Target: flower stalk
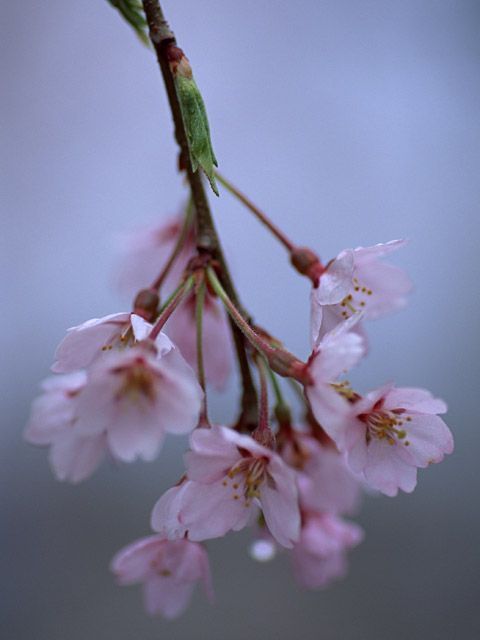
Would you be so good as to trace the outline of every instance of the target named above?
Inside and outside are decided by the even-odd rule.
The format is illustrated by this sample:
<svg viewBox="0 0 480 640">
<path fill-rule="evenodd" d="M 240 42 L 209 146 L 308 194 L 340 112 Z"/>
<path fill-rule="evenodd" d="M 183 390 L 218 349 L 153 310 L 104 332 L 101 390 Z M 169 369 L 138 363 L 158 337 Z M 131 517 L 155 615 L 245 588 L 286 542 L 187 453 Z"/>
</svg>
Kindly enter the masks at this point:
<svg viewBox="0 0 480 640">
<path fill-rule="evenodd" d="M 186 297 L 188 296 L 192 289 L 194 284 L 194 276 L 192 275 L 183 282 L 172 295 L 164 307 L 156 321 L 150 333 L 149 337 L 151 340 L 155 340 L 163 327 L 172 314 Z"/>
</svg>

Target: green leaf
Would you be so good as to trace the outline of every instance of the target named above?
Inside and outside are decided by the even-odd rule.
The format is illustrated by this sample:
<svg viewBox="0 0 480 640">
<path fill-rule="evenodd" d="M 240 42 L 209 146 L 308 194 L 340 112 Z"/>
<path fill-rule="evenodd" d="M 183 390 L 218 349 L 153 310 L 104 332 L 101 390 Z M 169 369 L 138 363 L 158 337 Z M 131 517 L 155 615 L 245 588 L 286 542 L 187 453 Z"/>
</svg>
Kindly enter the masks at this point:
<svg viewBox="0 0 480 640">
<path fill-rule="evenodd" d="M 215 171 L 214 167 L 218 166 L 212 146 L 207 115 L 203 99 L 193 77 L 178 73 L 174 75 L 177 93 L 188 138 L 191 164 L 194 173 L 200 166 L 205 173 L 214 192 L 218 197 L 219 193 L 215 179 Z"/>
<path fill-rule="evenodd" d="M 111 5 L 118 10 L 123 17 L 135 31 L 138 36 L 143 43 L 148 46 L 151 44 L 146 30 L 147 26 L 142 4 L 140 0 L 107 0 Z"/>
</svg>

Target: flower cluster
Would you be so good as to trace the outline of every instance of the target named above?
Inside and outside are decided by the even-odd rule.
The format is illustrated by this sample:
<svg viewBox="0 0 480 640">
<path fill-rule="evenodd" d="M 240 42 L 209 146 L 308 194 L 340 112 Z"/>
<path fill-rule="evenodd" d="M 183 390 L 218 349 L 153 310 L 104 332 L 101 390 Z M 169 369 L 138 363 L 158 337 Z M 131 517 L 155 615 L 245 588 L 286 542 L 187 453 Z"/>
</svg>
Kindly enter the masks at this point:
<svg viewBox="0 0 480 640">
<path fill-rule="evenodd" d="M 440 461 L 453 450 L 452 434 L 440 416 L 447 405 L 424 389 L 398 388 L 389 383 L 363 395 L 342 378 L 367 353 L 364 323 L 404 306 L 411 284 L 405 273 L 383 259 L 405 243 L 396 241 L 344 251 L 324 266 L 310 249 L 289 246 L 292 265 L 311 280 L 311 353 L 305 362 L 288 352 L 276 338 L 252 323 L 226 288 L 222 264 L 211 253 L 198 251 L 191 203 L 184 216 L 136 235 L 127 246 L 122 265 L 121 285 L 130 292 L 138 291 L 130 312 L 112 314 L 71 328 L 56 350 L 53 375 L 42 384 L 42 395 L 34 401 L 25 436 L 30 443 L 49 446 L 50 461 L 57 479 L 78 483 L 92 474 L 104 458 L 126 463 L 139 459 L 149 462 L 158 456 L 166 434 L 189 434 L 189 446 L 178 483 L 160 496 L 150 515 L 154 534 L 136 541 L 117 554 L 110 565 L 120 584 L 143 583 L 146 611 L 173 619 L 186 608 L 195 583 L 201 581 L 210 600 L 213 594 L 204 542 L 251 525 L 253 529 L 252 556 L 263 562 L 282 550 L 290 556 L 294 578 L 304 588 L 320 588 L 346 573 L 348 551 L 363 539 L 363 530 L 347 518 L 356 512 L 365 486 L 392 497 L 400 490 L 411 493 L 417 482 L 417 469 Z M 228 323 L 229 318 L 241 367 L 243 387 L 240 417 L 233 425 L 216 424 L 207 413 L 208 387 L 222 389 L 231 371 L 234 351 Z M 301 396 L 301 404 L 292 412 L 282 390 L 282 379 L 289 379 Z M 271 389 L 276 401 L 268 402 Z"/>
</svg>

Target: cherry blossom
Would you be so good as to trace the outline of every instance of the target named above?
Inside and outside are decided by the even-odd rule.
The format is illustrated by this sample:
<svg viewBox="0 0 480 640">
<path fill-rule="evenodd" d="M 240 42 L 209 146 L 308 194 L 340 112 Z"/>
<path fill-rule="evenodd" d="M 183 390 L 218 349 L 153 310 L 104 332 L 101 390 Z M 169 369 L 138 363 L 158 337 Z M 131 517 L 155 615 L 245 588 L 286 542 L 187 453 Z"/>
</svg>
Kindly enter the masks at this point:
<svg viewBox="0 0 480 640">
<path fill-rule="evenodd" d="M 300 524 L 297 490 L 294 471 L 287 466 L 276 453 L 260 444 L 249 436 L 240 434 L 226 427 L 216 426 L 209 429 L 198 429 L 191 435 L 191 451 L 186 454 L 187 481 L 172 493 L 162 496 L 154 509 L 152 516 L 152 527 L 163 532 L 166 525 L 170 530 L 166 532 L 169 537 L 179 535 L 178 522 L 190 540 L 201 540 L 223 536 L 230 530 L 239 530 L 245 527 L 260 507 L 270 532 L 282 546 L 291 547 L 298 537 Z M 167 516 L 166 500 L 173 511 Z"/>
<path fill-rule="evenodd" d="M 355 314 L 347 320 L 340 323 L 315 343 L 314 348 L 309 360 L 307 370 L 311 380 L 305 387 L 305 394 L 310 404 L 311 409 L 317 421 L 334 440 L 340 448 L 343 443 L 339 441 L 344 426 L 345 418 L 350 409 L 350 404 L 343 394 L 338 392 L 342 390 L 342 383 L 338 383 L 339 376 L 353 367 L 361 359 L 365 352 L 364 338 L 352 330 L 361 318 L 361 314 Z M 331 433 L 337 434 L 335 438 Z"/>
<path fill-rule="evenodd" d="M 55 353 L 55 361 L 51 368 L 55 373 L 66 373 L 87 367 L 101 355 L 113 350 L 122 349 L 135 341 L 144 340 L 148 335 L 151 325 L 143 320 L 139 315 L 122 312 L 88 320 L 80 325 L 69 328 L 65 337 L 58 346 Z"/>
<path fill-rule="evenodd" d="M 313 288 L 311 299 L 311 321 L 313 340 L 328 331 L 341 321 L 350 317 L 356 312 L 363 311 L 365 319 L 375 319 L 385 314 L 403 307 L 406 303 L 406 295 L 411 289 L 411 281 L 403 270 L 380 259 L 404 246 L 405 240 L 394 240 L 389 242 L 372 246 L 345 250 L 329 263 L 321 276 L 317 287 Z"/>
<path fill-rule="evenodd" d="M 363 531 L 358 525 L 341 519 L 334 515 L 309 512 L 304 514 L 300 538 L 291 552 L 292 562 L 295 579 L 302 587 L 311 589 L 325 587 L 335 578 L 339 578 L 345 575 L 347 566 L 346 557 L 346 550 L 360 543 L 363 538 Z"/>
<path fill-rule="evenodd" d="M 136 294 L 139 290 L 152 284 L 162 270 L 173 250 L 183 226 L 183 216 L 175 216 L 166 221 L 154 224 L 126 235 L 122 243 L 122 255 L 119 273 L 118 282 L 121 289 L 132 296 Z M 166 283 L 168 289 L 172 289 L 180 278 L 183 271 L 189 260 L 194 254 L 194 236 L 190 232 L 168 276 Z"/>
<path fill-rule="evenodd" d="M 143 342 L 124 351 L 115 351 L 96 361 L 89 370 L 87 382 L 78 399 L 76 429 L 85 436 L 106 433 L 108 445 L 114 456 L 120 460 L 130 462 L 139 457 L 148 461 L 156 457 L 166 433 L 187 434 L 197 426 L 203 393 L 192 370 L 165 334 L 161 334 L 156 342 Z"/>
<path fill-rule="evenodd" d="M 208 293 L 205 297 L 203 312 L 203 349 L 206 380 L 219 390 L 224 387 L 232 368 L 232 347 L 230 333 L 226 315 L 217 298 Z M 197 346 L 195 316 L 196 299 L 193 293 L 177 310 L 165 327 L 165 331 L 178 347 L 189 364 L 196 370 L 197 364 Z"/>
<path fill-rule="evenodd" d="M 118 552 L 111 561 L 111 570 L 116 576 L 120 585 L 130 585 L 142 582 L 145 607 L 150 616 L 159 614 L 168 619 L 177 618 L 186 608 L 191 598 L 196 582 L 201 582 L 209 601 L 213 600 L 210 571 L 207 553 L 201 545 L 184 539 L 170 541 L 157 534 L 137 540 Z"/>
<path fill-rule="evenodd" d="M 86 383 L 86 375 L 83 371 L 50 378 L 42 383 L 43 394 L 34 401 L 29 422 L 24 433 L 25 439 L 32 444 L 41 445 L 50 445 L 50 463 L 57 479 L 77 483 L 89 477 L 102 461 L 106 450 L 106 439 L 103 433 L 90 436 L 79 434 L 75 426 L 78 397 Z"/>
<path fill-rule="evenodd" d="M 297 483 L 302 507 L 310 511 L 326 512 L 338 514 L 346 514 L 353 513 L 358 506 L 360 498 L 360 482 L 347 466 L 345 454 L 339 453 L 334 445 L 322 445 L 315 439 L 305 434 L 296 432 L 294 436 L 295 440 L 295 449 L 290 443 L 282 451 L 282 457 L 292 466 L 297 467 Z"/>
<path fill-rule="evenodd" d="M 328 431 L 328 425 L 324 425 L 327 431 L 347 453 L 348 464 L 356 472 L 361 472 L 370 486 L 389 496 L 395 496 L 399 489 L 410 493 L 416 487 L 417 469 L 442 461 L 445 455 L 453 452 L 453 440 L 451 432 L 442 419 L 437 415 L 446 412 L 447 408 L 443 400 L 436 399 L 427 390 L 411 388 L 396 388 L 392 385 L 387 385 L 372 392 L 352 404 L 349 418 L 343 422 L 343 430 Z"/>
</svg>

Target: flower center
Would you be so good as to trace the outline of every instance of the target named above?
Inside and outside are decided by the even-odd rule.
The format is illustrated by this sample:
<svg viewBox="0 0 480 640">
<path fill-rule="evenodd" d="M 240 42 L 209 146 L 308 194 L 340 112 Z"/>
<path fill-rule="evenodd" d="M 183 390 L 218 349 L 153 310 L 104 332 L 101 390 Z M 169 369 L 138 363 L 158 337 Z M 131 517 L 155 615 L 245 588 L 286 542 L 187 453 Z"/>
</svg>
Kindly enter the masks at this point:
<svg viewBox="0 0 480 640">
<path fill-rule="evenodd" d="M 134 337 L 132 328 L 131 328 L 130 323 L 125 330 L 114 334 L 106 344 L 101 347 L 101 350 L 105 352 L 107 351 L 111 351 L 113 348 L 122 349 L 126 347 L 134 341 Z M 125 325 L 122 326 L 125 327 Z"/>
<path fill-rule="evenodd" d="M 407 432 L 403 425 L 411 420 L 411 416 L 405 416 L 405 409 L 385 410 L 379 409 L 366 414 L 359 415 L 359 419 L 366 424 L 367 428 L 366 436 L 367 444 L 374 438 L 378 440 L 385 440 L 388 444 L 393 445 L 400 443 L 405 446 L 409 446 L 410 442 L 407 438 Z"/>
<path fill-rule="evenodd" d="M 358 400 L 360 396 L 357 392 L 353 390 L 349 381 L 347 380 L 337 382 L 335 383 L 331 383 L 331 387 L 344 398 L 348 401 L 352 403 Z"/>
<path fill-rule="evenodd" d="M 120 367 L 113 370 L 113 373 L 118 373 L 122 374 L 122 381 L 116 395 L 117 400 L 128 398 L 131 402 L 139 403 L 145 400 L 153 403 L 156 397 L 155 390 L 154 377 L 152 373 L 146 366 L 142 358 L 137 358 L 134 364 L 126 367 Z"/>
<path fill-rule="evenodd" d="M 369 297 L 373 294 L 372 290 L 367 287 L 362 285 L 355 276 L 353 279 L 353 292 L 347 295 L 340 303 L 342 317 L 346 319 L 355 313 L 365 308 Z"/>
<path fill-rule="evenodd" d="M 239 500 L 243 497 L 245 506 L 249 507 L 253 498 L 259 498 L 260 494 L 259 490 L 262 483 L 266 481 L 270 484 L 274 485 L 274 481 L 268 471 L 268 459 L 264 458 L 260 458 L 248 457 L 241 460 L 230 469 L 222 482 L 222 486 L 233 489 L 232 499 Z"/>
</svg>

